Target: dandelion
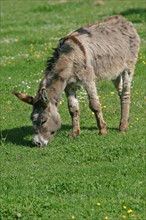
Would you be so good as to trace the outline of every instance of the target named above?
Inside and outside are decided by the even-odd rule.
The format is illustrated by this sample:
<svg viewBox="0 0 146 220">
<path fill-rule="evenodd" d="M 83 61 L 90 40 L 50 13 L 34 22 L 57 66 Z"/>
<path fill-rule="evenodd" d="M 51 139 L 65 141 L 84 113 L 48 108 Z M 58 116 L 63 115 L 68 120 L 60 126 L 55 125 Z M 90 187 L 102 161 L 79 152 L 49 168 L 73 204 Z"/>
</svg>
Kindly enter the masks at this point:
<svg viewBox="0 0 146 220">
<path fill-rule="evenodd" d="M 130 209 L 126 212 L 129 214 L 131 214 L 133 212 L 132 209 Z"/>
<path fill-rule="evenodd" d="M 140 118 L 136 118 L 137 122 L 139 119 Z"/>
<path fill-rule="evenodd" d="M 62 105 L 62 103 L 64 102 L 60 101 L 60 105 Z"/>
<path fill-rule="evenodd" d="M 127 209 L 127 208 L 124 204 L 123 209 Z"/>
<path fill-rule="evenodd" d="M 72 219 L 75 219 L 75 217 L 76 216 L 72 215 Z"/>
<path fill-rule="evenodd" d="M 97 206 L 100 206 L 102 204 L 99 202 L 97 202 Z"/>
<path fill-rule="evenodd" d="M 109 217 L 105 216 L 104 220 L 108 220 L 108 218 Z"/>
</svg>

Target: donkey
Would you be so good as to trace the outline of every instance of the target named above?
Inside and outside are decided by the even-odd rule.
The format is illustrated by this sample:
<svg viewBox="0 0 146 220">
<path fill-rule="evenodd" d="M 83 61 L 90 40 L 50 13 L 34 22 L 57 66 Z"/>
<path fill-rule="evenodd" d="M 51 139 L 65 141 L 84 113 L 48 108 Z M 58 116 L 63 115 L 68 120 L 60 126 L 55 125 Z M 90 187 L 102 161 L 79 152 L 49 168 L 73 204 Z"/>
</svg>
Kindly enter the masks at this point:
<svg viewBox="0 0 146 220">
<path fill-rule="evenodd" d="M 33 106 L 31 117 L 35 133 L 33 139 L 33 143 L 38 146 L 42 146 L 47 145 L 52 138 L 55 132 L 60 128 L 61 124 L 60 116 L 58 112 L 58 107 L 59 101 L 64 90 L 67 97 L 69 110 L 72 120 L 72 130 L 71 137 L 76 137 L 80 132 L 79 107 L 78 101 L 76 95 L 76 90 L 82 86 L 84 87 L 88 95 L 90 109 L 94 112 L 98 128 L 99 128 L 99 134 L 104 135 L 106 134 L 106 124 L 103 117 L 102 110 L 96 88 L 96 82 L 102 80 L 112 80 L 119 93 L 121 108 L 121 116 L 119 128 L 120 132 L 125 132 L 128 126 L 129 113 L 130 107 L 130 87 L 138 55 L 140 39 L 132 23 L 128 21 L 122 15 L 114 15 L 96 24 L 88 25 L 80 28 L 75 31 L 70 33 L 60 40 L 52 56 L 48 61 L 44 72 L 44 76 L 39 85 L 38 92 L 34 98 L 26 94 L 19 93 L 15 91 L 12 92 L 21 100 Z"/>
</svg>

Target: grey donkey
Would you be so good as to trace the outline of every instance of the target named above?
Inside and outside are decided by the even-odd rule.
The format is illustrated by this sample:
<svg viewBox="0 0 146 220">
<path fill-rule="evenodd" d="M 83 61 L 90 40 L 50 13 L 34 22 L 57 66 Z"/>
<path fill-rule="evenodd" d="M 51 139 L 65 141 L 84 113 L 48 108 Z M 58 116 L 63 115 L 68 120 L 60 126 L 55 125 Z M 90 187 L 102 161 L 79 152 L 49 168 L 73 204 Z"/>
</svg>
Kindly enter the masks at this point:
<svg viewBox="0 0 146 220">
<path fill-rule="evenodd" d="M 96 88 L 96 82 L 107 79 L 108 80 L 112 80 L 119 93 L 121 108 L 121 116 L 119 130 L 122 132 L 126 131 L 128 124 L 130 105 L 130 88 L 138 55 L 140 39 L 132 23 L 128 21 L 122 16 L 118 15 L 107 18 L 97 24 L 87 25 L 78 29 L 75 31 L 70 33 L 60 40 L 52 56 L 48 61 L 44 72 L 44 76 L 39 85 L 38 92 L 34 98 L 26 94 L 19 93 L 15 91 L 12 92 L 21 100 L 32 105 L 33 109 L 31 116 L 34 129 L 33 143 L 38 146 L 42 146 L 47 145 L 52 138 L 55 132 L 60 128 L 61 124 L 60 116 L 58 112 L 58 107 L 59 101 L 64 90 L 67 97 L 69 110 L 72 120 L 72 130 L 71 137 L 76 137 L 80 132 L 79 107 L 76 95 L 76 90 L 82 86 L 84 87 L 88 95 L 89 101 L 89 106 L 94 113 L 99 130 L 99 134 L 104 135 L 106 134 L 106 124 L 103 118 L 102 110 Z"/>
</svg>

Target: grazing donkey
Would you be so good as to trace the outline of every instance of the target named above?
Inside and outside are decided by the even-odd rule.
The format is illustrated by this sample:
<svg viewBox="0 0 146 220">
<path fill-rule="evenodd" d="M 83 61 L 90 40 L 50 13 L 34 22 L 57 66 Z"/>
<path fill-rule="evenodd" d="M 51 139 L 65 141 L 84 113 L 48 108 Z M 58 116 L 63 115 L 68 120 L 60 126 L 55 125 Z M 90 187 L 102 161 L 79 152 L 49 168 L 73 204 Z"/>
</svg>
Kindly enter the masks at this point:
<svg viewBox="0 0 146 220">
<path fill-rule="evenodd" d="M 34 144 L 38 146 L 47 145 L 53 135 L 60 127 L 61 123 L 59 114 L 57 110 L 58 104 L 64 90 L 68 100 L 68 105 L 71 117 L 72 117 L 72 132 L 71 137 L 76 137 L 80 133 L 79 110 L 78 101 L 76 95 L 76 90 L 82 86 L 83 86 L 87 92 L 89 100 L 89 105 L 92 111 L 94 112 L 100 134 L 102 135 L 106 134 L 106 124 L 103 118 L 102 111 L 96 89 L 96 81 L 107 79 L 108 80 L 112 80 L 118 91 L 121 102 L 121 116 L 119 129 L 122 133 L 127 129 L 128 125 L 130 98 L 130 87 L 133 76 L 134 70 L 138 55 L 140 39 L 132 23 L 126 21 L 124 17 L 119 15 L 110 17 L 102 21 L 98 24 L 89 25 L 82 27 L 75 31 L 70 33 L 59 41 L 57 48 L 54 51 L 52 58 L 48 60 L 45 72 L 44 77 L 40 83 L 38 91 L 34 98 L 25 94 L 22 94 L 15 91 L 13 92 L 19 99 L 32 105 L 33 109 L 31 117 L 35 133 L 33 140 Z"/>
</svg>

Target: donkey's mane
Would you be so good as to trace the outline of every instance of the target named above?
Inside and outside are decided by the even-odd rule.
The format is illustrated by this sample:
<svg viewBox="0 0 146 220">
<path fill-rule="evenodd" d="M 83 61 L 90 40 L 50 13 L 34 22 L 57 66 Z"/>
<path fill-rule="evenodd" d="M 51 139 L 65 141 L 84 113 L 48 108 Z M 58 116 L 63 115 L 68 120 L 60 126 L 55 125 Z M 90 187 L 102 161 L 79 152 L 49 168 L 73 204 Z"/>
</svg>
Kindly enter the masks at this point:
<svg viewBox="0 0 146 220">
<path fill-rule="evenodd" d="M 59 58 L 60 52 L 60 47 L 56 47 L 58 48 L 53 48 L 54 51 L 53 52 L 52 56 L 47 60 L 46 65 L 46 70 L 51 71 L 53 67 Z"/>
<path fill-rule="evenodd" d="M 53 48 L 53 53 L 51 57 L 47 60 L 46 64 L 46 68 L 47 72 L 52 70 L 55 65 L 57 62 L 61 54 L 67 54 L 69 53 L 74 49 L 65 41 L 70 38 L 66 37 L 65 37 L 60 39 L 57 47 L 55 48 Z"/>
</svg>

